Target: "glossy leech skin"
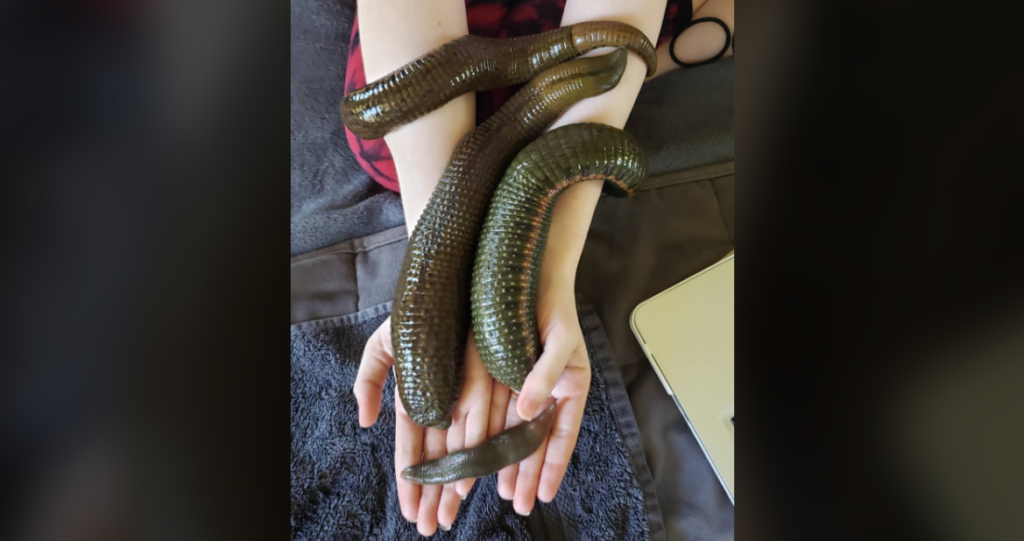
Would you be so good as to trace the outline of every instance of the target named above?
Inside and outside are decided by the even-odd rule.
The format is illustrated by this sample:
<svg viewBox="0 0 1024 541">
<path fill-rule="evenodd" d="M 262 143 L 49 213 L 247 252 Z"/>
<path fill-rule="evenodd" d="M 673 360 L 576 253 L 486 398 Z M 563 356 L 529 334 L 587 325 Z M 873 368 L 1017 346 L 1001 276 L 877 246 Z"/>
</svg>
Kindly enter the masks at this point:
<svg viewBox="0 0 1024 541">
<path fill-rule="evenodd" d="M 340 106 L 341 119 L 352 133 L 361 139 L 375 139 L 440 107 L 462 94 L 514 85 L 531 80 L 546 69 L 601 47 L 623 47 L 640 55 L 648 65 L 648 77 L 656 71 L 655 48 L 642 32 L 627 24 L 610 21 L 595 21 L 568 26 L 540 34 L 506 39 L 491 39 L 468 35 L 449 42 L 376 81 L 345 95 Z"/>
<path fill-rule="evenodd" d="M 450 411 L 457 398 L 470 322 L 470 286 L 473 262 L 480 230 L 492 195 L 505 170 L 518 152 L 542 133 L 568 108 L 583 99 L 604 93 L 616 85 L 625 71 L 627 50 L 620 48 L 607 55 L 576 59 L 546 70 L 521 89 L 494 115 L 467 135 L 457 146 L 410 239 L 397 286 L 392 313 L 392 339 L 399 396 L 410 418 L 421 426 L 443 429 L 451 424 Z"/>
<path fill-rule="evenodd" d="M 571 185 L 588 180 L 603 180 L 606 195 L 631 196 L 646 174 L 647 158 L 632 136 L 621 130 L 603 124 L 587 123 L 567 125 L 547 133 L 523 149 L 512 162 L 494 195 L 480 235 L 472 278 L 471 306 L 476 345 L 489 372 L 496 380 L 517 391 L 521 390 L 523 383 L 542 351 L 536 315 L 537 290 L 541 263 L 554 207 L 560 195 Z"/>
<path fill-rule="evenodd" d="M 507 466 L 518 462 L 530 456 L 540 445 L 550 432 L 555 418 L 556 404 L 553 403 L 532 420 L 503 431 L 474 447 L 457 451 L 438 459 L 428 461 L 406 468 L 401 474 L 403 479 L 420 484 L 445 484 L 464 479 L 482 477 L 498 471 Z"/>
</svg>

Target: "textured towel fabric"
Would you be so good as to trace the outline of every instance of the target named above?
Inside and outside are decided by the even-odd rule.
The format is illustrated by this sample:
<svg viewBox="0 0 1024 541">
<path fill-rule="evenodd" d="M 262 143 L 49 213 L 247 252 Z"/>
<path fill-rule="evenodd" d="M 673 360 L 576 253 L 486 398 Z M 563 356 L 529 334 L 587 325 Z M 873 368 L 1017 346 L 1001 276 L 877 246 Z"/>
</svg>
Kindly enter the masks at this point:
<svg viewBox="0 0 1024 541">
<path fill-rule="evenodd" d="M 358 427 L 356 402 L 351 391 L 365 341 L 388 315 L 389 305 L 381 305 L 352 315 L 299 324 L 292 326 L 291 387 L 291 519 L 293 540 L 398 539 L 422 539 L 414 527 L 400 513 L 394 477 L 394 408 L 392 400 L 384 400 L 379 421 L 368 430 Z M 496 473 L 479 480 L 461 506 L 454 527 L 448 532 L 438 530 L 433 539 L 496 540 L 548 540 L 571 539 L 606 540 L 664 540 L 664 529 L 631 406 L 595 311 L 581 304 L 580 313 L 594 375 L 577 446 L 558 495 L 551 504 L 538 503 L 528 518 L 516 515 L 510 503 L 497 497 Z M 383 396 L 394 396 L 394 379 L 389 376 Z"/>
</svg>

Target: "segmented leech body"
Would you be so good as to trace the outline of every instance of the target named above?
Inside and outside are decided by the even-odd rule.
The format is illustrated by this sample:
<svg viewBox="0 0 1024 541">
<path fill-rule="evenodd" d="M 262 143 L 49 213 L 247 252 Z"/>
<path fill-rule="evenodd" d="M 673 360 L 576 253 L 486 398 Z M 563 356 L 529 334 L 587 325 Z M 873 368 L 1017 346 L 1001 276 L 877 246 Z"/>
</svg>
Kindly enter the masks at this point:
<svg viewBox="0 0 1024 541">
<path fill-rule="evenodd" d="M 546 69 L 601 47 L 623 47 L 639 54 L 648 65 L 648 76 L 653 75 L 656 68 L 654 47 L 641 31 L 623 23 L 607 21 L 596 21 L 577 24 L 534 35 L 505 39 L 493 39 L 467 35 L 445 44 L 384 77 L 345 96 L 340 107 L 343 123 L 358 137 L 365 139 L 379 138 L 398 127 L 439 108 L 446 103 L 465 93 L 514 85 L 531 80 Z"/>
<path fill-rule="evenodd" d="M 573 60 L 548 69 L 532 80 L 490 118 L 460 141 L 410 238 L 392 309 L 392 338 L 399 395 L 411 419 L 422 426 L 445 428 L 451 423 L 450 410 L 456 400 L 470 322 L 470 287 L 473 260 L 479 233 L 491 196 L 504 171 L 517 152 L 538 136 L 568 108 L 582 99 L 606 92 L 618 83 L 626 64 L 626 50 L 618 49 L 611 54 Z"/>
<path fill-rule="evenodd" d="M 510 428 L 486 440 L 478 446 L 453 452 L 441 458 L 417 464 L 403 470 L 402 477 L 409 481 L 421 484 L 441 484 L 450 483 L 461 479 L 482 477 L 498 471 L 506 466 L 520 461 L 531 455 L 539 446 L 550 431 L 555 418 L 556 404 L 552 404 L 530 421 Z"/>
<path fill-rule="evenodd" d="M 604 180 L 604 193 L 615 196 L 630 196 L 646 174 L 647 160 L 634 138 L 623 131 L 606 125 L 589 123 L 567 125 L 547 133 L 523 149 L 514 160 L 497 188 L 480 235 L 472 279 L 472 314 L 476 345 L 489 372 L 497 380 L 515 390 L 521 390 L 524 381 L 541 351 L 536 314 L 537 287 L 542 259 L 555 203 L 566 188 L 579 182 L 590 180 Z"/>
</svg>

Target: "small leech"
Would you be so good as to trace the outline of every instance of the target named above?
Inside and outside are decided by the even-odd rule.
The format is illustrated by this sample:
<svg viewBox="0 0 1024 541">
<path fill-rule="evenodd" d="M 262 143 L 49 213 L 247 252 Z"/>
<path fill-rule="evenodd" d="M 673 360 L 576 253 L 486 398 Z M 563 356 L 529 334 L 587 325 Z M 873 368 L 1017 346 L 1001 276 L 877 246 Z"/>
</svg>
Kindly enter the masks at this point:
<svg viewBox="0 0 1024 541">
<path fill-rule="evenodd" d="M 401 472 L 402 479 L 419 484 L 448 484 L 462 479 L 483 477 L 526 458 L 535 452 L 550 432 L 555 418 L 556 403 L 552 403 L 533 419 L 503 431 L 477 446 L 453 452 L 443 457 L 411 466 Z"/>
</svg>

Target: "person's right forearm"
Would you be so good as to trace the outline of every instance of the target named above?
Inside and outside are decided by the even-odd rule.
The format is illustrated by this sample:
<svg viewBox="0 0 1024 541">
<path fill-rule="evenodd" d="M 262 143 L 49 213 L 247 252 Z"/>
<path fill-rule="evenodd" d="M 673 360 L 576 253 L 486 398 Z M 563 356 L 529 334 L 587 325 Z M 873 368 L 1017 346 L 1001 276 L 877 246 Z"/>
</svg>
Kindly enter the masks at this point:
<svg viewBox="0 0 1024 541">
<path fill-rule="evenodd" d="M 359 0 L 357 12 L 365 73 L 368 84 L 432 50 L 469 32 L 464 0 L 420 0 L 413 2 L 390 0 Z M 453 100 L 439 109 L 385 136 L 395 164 L 403 202 L 407 231 L 411 233 L 459 140 L 475 126 L 475 95 L 470 93 Z"/>
</svg>

